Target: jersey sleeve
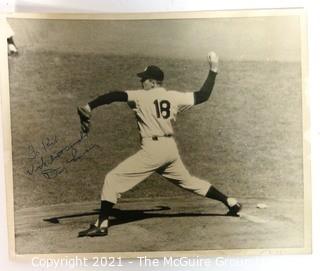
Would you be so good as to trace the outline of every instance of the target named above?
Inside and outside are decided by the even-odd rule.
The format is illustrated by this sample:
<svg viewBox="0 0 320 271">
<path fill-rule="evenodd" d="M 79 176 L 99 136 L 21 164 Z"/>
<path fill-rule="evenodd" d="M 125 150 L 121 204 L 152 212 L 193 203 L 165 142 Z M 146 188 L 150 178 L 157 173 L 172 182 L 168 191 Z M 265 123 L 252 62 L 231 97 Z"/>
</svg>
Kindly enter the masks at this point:
<svg viewBox="0 0 320 271">
<path fill-rule="evenodd" d="M 127 93 L 128 97 L 128 101 L 132 101 L 133 102 L 138 100 L 141 94 L 141 91 L 139 90 L 126 90 L 125 92 Z"/>
<path fill-rule="evenodd" d="M 175 91 L 174 93 L 174 97 L 178 112 L 182 112 L 187 110 L 191 108 L 194 104 L 194 96 L 193 92 L 179 92 Z"/>
<path fill-rule="evenodd" d="M 129 107 L 133 109 L 137 107 L 138 102 L 139 98 L 141 95 L 141 90 L 128 90 L 124 92 L 127 93 L 128 97 L 128 103 Z"/>
</svg>

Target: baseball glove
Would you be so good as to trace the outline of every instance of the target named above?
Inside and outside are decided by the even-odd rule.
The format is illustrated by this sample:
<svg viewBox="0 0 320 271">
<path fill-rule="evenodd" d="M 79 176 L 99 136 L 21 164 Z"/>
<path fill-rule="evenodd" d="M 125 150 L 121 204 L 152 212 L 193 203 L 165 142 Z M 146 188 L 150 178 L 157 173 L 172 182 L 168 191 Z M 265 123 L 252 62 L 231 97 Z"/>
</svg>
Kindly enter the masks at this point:
<svg viewBox="0 0 320 271">
<path fill-rule="evenodd" d="M 81 130 L 82 133 L 87 134 L 89 133 L 90 127 L 90 123 L 91 113 L 87 108 L 83 106 L 79 106 L 77 109 L 77 112 L 80 118 Z"/>
</svg>

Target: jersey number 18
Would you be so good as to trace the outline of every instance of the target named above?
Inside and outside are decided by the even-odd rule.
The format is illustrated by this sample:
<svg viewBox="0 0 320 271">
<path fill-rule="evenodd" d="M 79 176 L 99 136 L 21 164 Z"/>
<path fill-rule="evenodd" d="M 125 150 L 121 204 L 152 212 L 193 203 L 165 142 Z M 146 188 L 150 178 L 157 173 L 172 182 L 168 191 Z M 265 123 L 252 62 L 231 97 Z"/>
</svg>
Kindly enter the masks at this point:
<svg viewBox="0 0 320 271">
<path fill-rule="evenodd" d="M 161 118 L 168 119 L 170 116 L 170 109 L 171 105 L 169 101 L 165 100 L 160 100 L 162 101 L 155 100 L 154 103 L 156 110 L 157 118 Z"/>
</svg>

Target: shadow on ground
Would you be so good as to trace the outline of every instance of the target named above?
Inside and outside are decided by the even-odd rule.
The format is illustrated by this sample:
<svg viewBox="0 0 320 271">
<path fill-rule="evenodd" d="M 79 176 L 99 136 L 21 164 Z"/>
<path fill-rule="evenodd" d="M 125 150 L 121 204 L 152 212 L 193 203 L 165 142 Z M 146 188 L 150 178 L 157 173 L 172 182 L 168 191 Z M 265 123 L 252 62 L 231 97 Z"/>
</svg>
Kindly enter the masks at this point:
<svg viewBox="0 0 320 271">
<path fill-rule="evenodd" d="M 109 227 L 141 220 L 153 218 L 187 217 L 218 216 L 226 216 L 226 214 L 210 213 L 205 214 L 196 212 L 171 213 L 170 214 L 166 213 L 153 213 L 156 212 L 163 211 L 167 211 L 171 209 L 170 207 L 166 206 L 157 206 L 156 208 L 152 209 L 131 210 L 127 210 L 113 209 L 111 215 Z M 48 222 L 54 224 L 59 224 L 61 220 L 65 219 L 82 217 L 95 215 L 99 214 L 100 209 L 96 209 L 91 212 L 86 212 L 71 214 L 70 215 L 56 216 L 48 218 L 43 219 L 43 221 Z"/>
</svg>

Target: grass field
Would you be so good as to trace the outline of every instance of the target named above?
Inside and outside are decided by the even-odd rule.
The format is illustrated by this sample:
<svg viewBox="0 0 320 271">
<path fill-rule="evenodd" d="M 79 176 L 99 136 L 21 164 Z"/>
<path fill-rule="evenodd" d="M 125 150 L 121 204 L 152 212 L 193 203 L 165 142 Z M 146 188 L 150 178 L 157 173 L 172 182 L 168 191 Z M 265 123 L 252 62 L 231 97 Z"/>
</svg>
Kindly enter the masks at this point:
<svg viewBox="0 0 320 271">
<path fill-rule="evenodd" d="M 240 199 L 244 207 L 240 218 L 224 216 L 225 208 L 218 202 L 195 196 L 176 187 L 156 175 L 151 177 L 123 195 L 116 207 L 121 210 L 112 218 L 109 237 L 101 239 L 77 238 L 77 232 L 93 221 L 99 206 L 100 191 L 106 173 L 124 159 L 139 150 L 139 138 L 134 115 L 126 104 L 114 104 L 96 109 L 93 115 L 91 132 L 88 138 L 79 138 L 79 121 L 75 108 L 108 91 L 118 89 L 135 89 L 140 87 L 135 74 L 149 64 L 159 65 L 165 72 L 165 86 L 169 89 L 188 91 L 198 90 L 207 75 L 207 62 L 176 59 L 90 54 L 77 54 L 22 50 L 18 58 L 10 58 L 10 87 L 15 213 L 15 244 L 17 254 L 41 253 L 141 251 L 247 249 L 304 248 L 303 158 L 302 153 L 301 75 L 299 63 L 261 62 L 222 62 L 214 91 L 209 101 L 182 114 L 175 125 L 176 137 L 183 160 L 191 173 L 209 181 L 223 191 Z M 267 203 L 267 209 L 256 209 L 257 203 Z"/>
<path fill-rule="evenodd" d="M 12 130 L 15 209 L 19 210 L 25 208 L 55 204 L 99 200 L 101 187 L 106 173 L 124 159 L 139 149 L 139 138 L 134 116 L 126 104 L 115 104 L 97 109 L 93 115 L 91 132 L 88 138 L 77 144 L 77 152 L 85 153 L 82 158 L 69 163 L 73 153 L 69 150 L 59 154 L 58 158 L 50 160 L 50 164 L 42 162 L 79 139 L 79 125 L 76 107 L 110 90 L 121 89 L 135 89 L 141 87 L 135 75 L 149 64 L 159 65 L 165 72 L 165 86 L 169 89 L 192 91 L 199 89 L 207 74 L 207 62 L 186 60 L 157 58 L 113 56 L 94 54 L 78 54 L 47 52 L 22 51 L 19 57 L 10 59 L 10 95 Z M 301 92 L 301 72 L 299 63 L 261 62 L 226 62 L 222 61 L 214 92 L 209 101 L 182 114 L 175 125 L 176 137 L 183 160 L 192 174 L 208 180 L 221 190 L 239 198 L 261 197 L 266 198 L 303 199 Z M 122 198 L 180 196 L 186 193 L 155 175 L 125 194 Z M 49 178 L 49 174 L 57 175 Z"/>
</svg>

